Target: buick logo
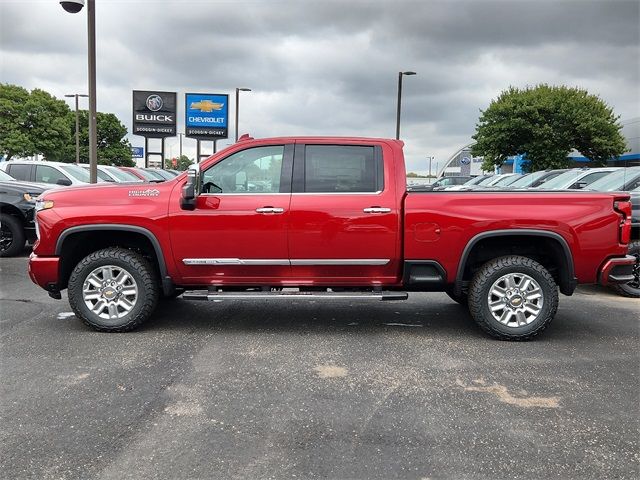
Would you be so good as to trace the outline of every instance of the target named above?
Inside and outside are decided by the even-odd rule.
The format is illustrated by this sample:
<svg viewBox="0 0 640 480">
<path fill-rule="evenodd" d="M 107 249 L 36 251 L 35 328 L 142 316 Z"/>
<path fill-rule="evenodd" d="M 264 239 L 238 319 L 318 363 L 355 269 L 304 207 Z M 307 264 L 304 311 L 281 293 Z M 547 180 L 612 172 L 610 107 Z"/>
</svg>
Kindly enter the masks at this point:
<svg viewBox="0 0 640 480">
<path fill-rule="evenodd" d="M 155 112 L 160 110 L 163 106 L 163 102 L 162 98 L 158 95 L 157 94 L 153 94 L 153 95 L 148 96 L 146 100 L 146 107 L 151 111 Z"/>
</svg>

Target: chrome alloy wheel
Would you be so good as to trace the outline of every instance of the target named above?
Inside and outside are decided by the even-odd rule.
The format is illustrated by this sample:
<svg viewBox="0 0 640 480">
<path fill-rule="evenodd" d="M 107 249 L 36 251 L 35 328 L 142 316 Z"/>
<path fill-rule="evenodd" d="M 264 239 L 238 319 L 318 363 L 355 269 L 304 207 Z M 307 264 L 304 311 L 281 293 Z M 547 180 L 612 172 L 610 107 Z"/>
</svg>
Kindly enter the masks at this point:
<svg viewBox="0 0 640 480">
<path fill-rule="evenodd" d="M 493 317 L 505 326 L 514 328 L 530 324 L 537 319 L 543 307 L 544 297 L 541 287 L 533 278 L 528 275 L 520 273 L 509 273 L 497 279 L 490 288 L 488 295 L 488 306 Z"/>
<path fill-rule="evenodd" d="M 136 304 L 139 292 L 136 282 L 131 274 L 121 267 L 113 265 L 105 265 L 94 269 L 86 278 L 83 284 L 83 300 L 88 309 L 103 319 L 119 319 L 128 314 Z"/>
</svg>

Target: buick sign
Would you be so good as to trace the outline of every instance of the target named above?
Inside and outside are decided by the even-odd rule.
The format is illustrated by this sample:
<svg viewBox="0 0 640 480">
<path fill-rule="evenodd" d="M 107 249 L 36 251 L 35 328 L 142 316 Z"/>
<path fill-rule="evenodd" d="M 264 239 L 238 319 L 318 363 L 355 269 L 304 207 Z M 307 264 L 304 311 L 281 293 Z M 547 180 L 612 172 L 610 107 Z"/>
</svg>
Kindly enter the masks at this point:
<svg viewBox="0 0 640 480">
<path fill-rule="evenodd" d="M 176 112 L 177 100 L 175 92 L 141 91 L 133 91 L 133 134 L 149 137 L 167 137 L 176 135 Z"/>
</svg>

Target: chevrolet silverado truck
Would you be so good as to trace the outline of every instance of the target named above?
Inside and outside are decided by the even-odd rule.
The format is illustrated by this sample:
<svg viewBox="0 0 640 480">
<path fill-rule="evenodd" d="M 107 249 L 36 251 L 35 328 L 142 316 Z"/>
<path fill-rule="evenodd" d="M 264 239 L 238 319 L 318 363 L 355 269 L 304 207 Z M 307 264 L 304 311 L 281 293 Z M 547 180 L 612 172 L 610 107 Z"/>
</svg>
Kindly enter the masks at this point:
<svg viewBox="0 0 640 480">
<path fill-rule="evenodd" d="M 631 280 L 634 258 L 626 255 L 631 229 L 631 206 L 629 194 L 568 191 L 407 192 L 402 141 L 386 139 L 325 137 L 254 139 L 245 135 L 237 143 L 201 162 L 196 168 L 163 183 L 140 185 L 94 185 L 46 192 L 37 203 L 38 238 L 29 263 L 30 278 L 57 299 L 66 288 L 70 304 L 77 317 L 96 330 L 116 332 L 132 330 L 150 317 L 160 299 L 181 295 L 186 300 L 336 298 L 391 301 L 407 299 L 409 292 L 442 291 L 466 306 L 480 327 L 498 339 L 527 340 L 542 332 L 556 316 L 559 292 L 571 296 L 578 283 L 622 284 Z"/>
</svg>

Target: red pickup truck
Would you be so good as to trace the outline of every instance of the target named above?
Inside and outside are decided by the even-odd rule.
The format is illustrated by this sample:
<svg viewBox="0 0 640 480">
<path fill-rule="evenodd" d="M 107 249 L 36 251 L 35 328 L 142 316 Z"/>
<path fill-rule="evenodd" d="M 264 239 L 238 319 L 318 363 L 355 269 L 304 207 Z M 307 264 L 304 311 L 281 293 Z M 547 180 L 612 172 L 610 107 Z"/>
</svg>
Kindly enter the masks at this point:
<svg viewBox="0 0 640 480">
<path fill-rule="evenodd" d="M 195 169 L 163 183 L 148 185 L 97 185 L 62 189 L 46 192 L 37 204 L 38 236 L 29 265 L 30 278 L 57 299 L 65 287 L 75 316 L 101 331 L 128 331 L 150 318 L 160 297 L 182 295 L 186 299 L 289 299 L 293 296 L 387 300 L 404 300 L 411 291 L 445 291 L 456 301 L 467 304 L 475 321 L 488 333 L 501 339 L 528 340 L 546 328 L 556 313 L 559 291 L 570 296 L 578 283 L 613 283 L 631 281 L 634 257 L 626 256 L 631 227 L 631 205 L 627 193 L 567 192 L 418 192 L 407 191 L 402 141 L 364 138 L 277 138 L 256 140 L 243 137 L 239 142 L 205 160 Z"/>
</svg>

